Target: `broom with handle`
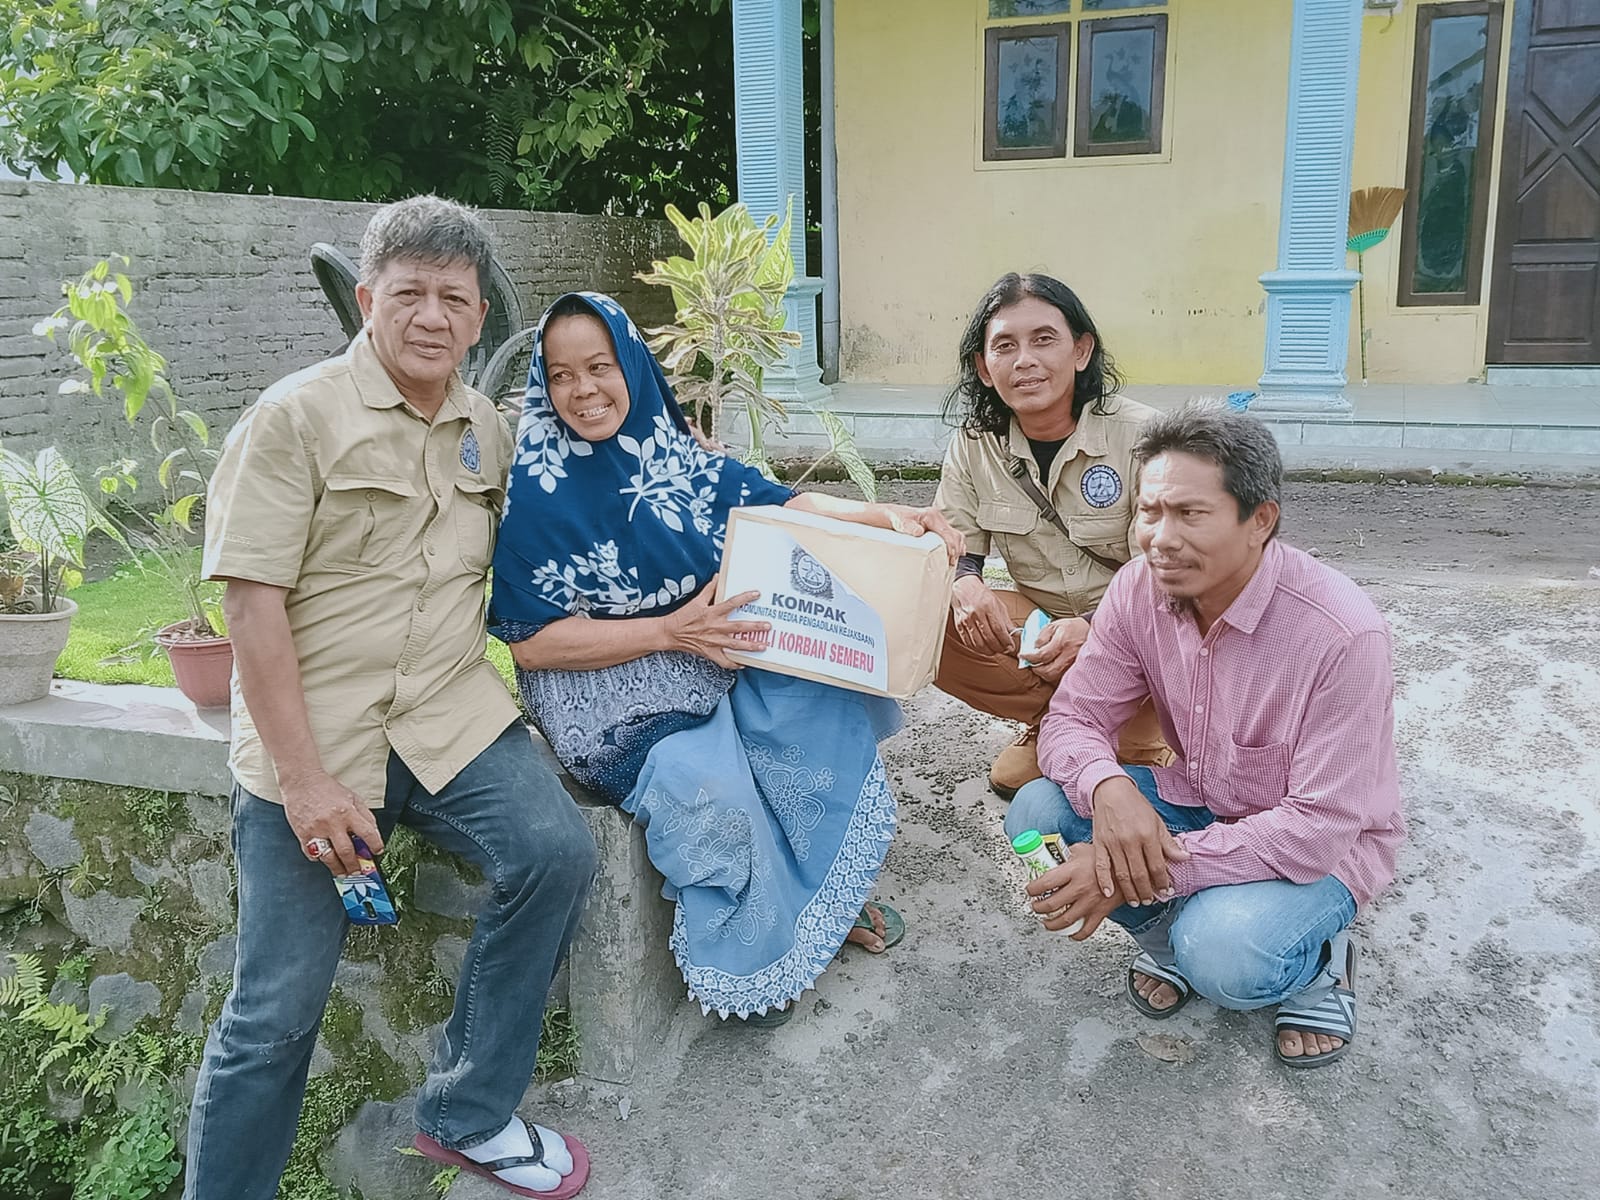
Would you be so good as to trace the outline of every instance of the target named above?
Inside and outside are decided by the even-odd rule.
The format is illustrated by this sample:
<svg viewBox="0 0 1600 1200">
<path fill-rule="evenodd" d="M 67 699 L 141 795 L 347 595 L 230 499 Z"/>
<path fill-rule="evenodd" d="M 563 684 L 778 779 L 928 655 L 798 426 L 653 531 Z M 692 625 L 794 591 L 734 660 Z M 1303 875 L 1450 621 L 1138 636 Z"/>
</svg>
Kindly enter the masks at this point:
<svg viewBox="0 0 1600 1200">
<path fill-rule="evenodd" d="M 1350 197 L 1347 231 L 1347 251 L 1356 253 L 1358 270 L 1358 307 L 1360 331 L 1360 358 L 1362 383 L 1367 382 L 1367 347 L 1368 333 L 1365 317 L 1364 294 L 1364 253 L 1383 241 L 1402 209 L 1406 193 L 1404 188 L 1379 186 L 1353 192 Z"/>
</svg>

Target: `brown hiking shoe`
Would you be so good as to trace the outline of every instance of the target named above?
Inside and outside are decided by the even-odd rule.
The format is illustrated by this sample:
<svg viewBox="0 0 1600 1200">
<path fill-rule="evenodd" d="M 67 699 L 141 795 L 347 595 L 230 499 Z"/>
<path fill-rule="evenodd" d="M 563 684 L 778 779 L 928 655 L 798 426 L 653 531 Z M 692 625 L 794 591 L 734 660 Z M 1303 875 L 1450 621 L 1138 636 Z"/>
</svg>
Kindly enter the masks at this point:
<svg viewBox="0 0 1600 1200">
<path fill-rule="evenodd" d="M 1043 776 L 1038 763 L 1037 748 L 1038 726 L 1026 726 L 1013 743 L 1002 751 L 993 763 L 989 776 L 990 789 L 1008 802 L 1022 786 Z"/>
</svg>

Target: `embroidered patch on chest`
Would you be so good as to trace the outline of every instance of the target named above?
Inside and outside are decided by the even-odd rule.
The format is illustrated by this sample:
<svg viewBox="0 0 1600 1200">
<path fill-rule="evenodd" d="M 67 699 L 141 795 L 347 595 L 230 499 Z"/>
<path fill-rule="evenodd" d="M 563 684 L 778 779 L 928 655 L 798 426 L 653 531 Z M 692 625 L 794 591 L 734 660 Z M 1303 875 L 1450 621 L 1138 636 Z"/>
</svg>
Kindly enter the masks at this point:
<svg viewBox="0 0 1600 1200">
<path fill-rule="evenodd" d="M 1081 482 L 1082 495 L 1088 504 L 1096 508 L 1107 508 L 1116 502 L 1122 494 L 1123 486 L 1120 477 L 1115 469 L 1108 465 L 1100 463 L 1090 466 L 1083 476 Z"/>
<path fill-rule="evenodd" d="M 480 447 L 474 431 L 470 427 L 463 436 L 460 447 L 460 460 L 463 466 L 469 471 L 476 472 L 480 471 L 481 461 Z"/>
</svg>

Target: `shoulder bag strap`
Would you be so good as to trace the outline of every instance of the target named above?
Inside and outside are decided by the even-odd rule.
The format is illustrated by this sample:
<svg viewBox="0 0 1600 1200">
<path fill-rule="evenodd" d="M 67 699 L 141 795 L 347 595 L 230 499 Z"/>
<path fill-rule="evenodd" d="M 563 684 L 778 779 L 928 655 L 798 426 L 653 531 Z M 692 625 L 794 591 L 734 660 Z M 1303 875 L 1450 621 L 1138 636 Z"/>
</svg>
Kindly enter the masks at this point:
<svg viewBox="0 0 1600 1200">
<path fill-rule="evenodd" d="M 1057 510 L 1029 473 L 1026 462 L 1011 452 L 1004 442 L 997 438 L 1000 450 L 1010 474 L 1044 517 L 1056 527 L 1077 550 L 1112 572 L 1119 570 L 1124 564 L 1116 559 L 1100 554 L 1073 541 L 1069 529 Z"/>
</svg>

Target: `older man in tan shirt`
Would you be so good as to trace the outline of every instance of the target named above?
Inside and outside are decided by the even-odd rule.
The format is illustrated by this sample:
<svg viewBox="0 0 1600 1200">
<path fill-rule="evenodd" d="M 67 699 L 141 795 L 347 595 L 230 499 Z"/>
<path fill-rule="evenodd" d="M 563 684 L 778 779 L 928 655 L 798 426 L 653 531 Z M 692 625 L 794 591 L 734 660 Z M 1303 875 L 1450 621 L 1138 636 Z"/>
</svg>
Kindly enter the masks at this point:
<svg viewBox="0 0 1600 1200">
<path fill-rule="evenodd" d="M 234 986 L 209 1037 L 191 1114 L 185 1200 L 271 1200 L 291 1148 L 315 1039 L 344 938 L 347 916 L 332 876 L 359 872 L 358 838 L 376 855 L 397 822 L 476 864 L 489 885 L 434 1061 L 416 1100 L 417 1149 L 529 1195 L 572 1196 L 588 1174 L 583 1146 L 514 1114 L 533 1071 L 547 989 L 574 930 L 596 863 L 594 845 L 571 799 L 537 759 L 506 688 L 485 656 L 484 592 L 513 443 L 491 402 L 462 384 L 456 369 L 481 332 L 492 253 L 488 230 L 471 211 L 424 196 L 380 210 L 363 237 L 359 301 L 367 322 L 346 353 L 279 381 L 254 404 L 230 434 L 208 496 L 204 573 L 228 583 L 224 606 L 237 653 L 233 697 L 234 846 L 239 874 L 238 955 Z"/>
<path fill-rule="evenodd" d="M 1001 753 L 990 769 L 990 788 L 1006 799 L 1040 774 L 1036 746 L 1039 723 L 1088 634 L 1093 610 L 1117 569 L 1139 552 L 1132 538 L 1133 444 L 1154 410 L 1116 395 L 1119 377 L 1088 313 L 1070 287 L 1048 276 L 1010 274 L 998 280 L 979 304 L 960 343 L 960 376 L 946 413 L 960 425 L 947 451 L 935 505 L 965 537 L 968 553 L 959 564 L 936 686 L 982 711 L 1023 725 L 1016 742 Z M 1165 763 L 1170 756 L 1148 703 L 1122 733 L 1124 762 Z M 1036 607 L 1050 618 L 1026 667 L 1019 662 L 1019 630 Z M 984 558 L 993 549 L 1003 558 L 1014 587 L 992 589 L 982 577 Z"/>
</svg>

